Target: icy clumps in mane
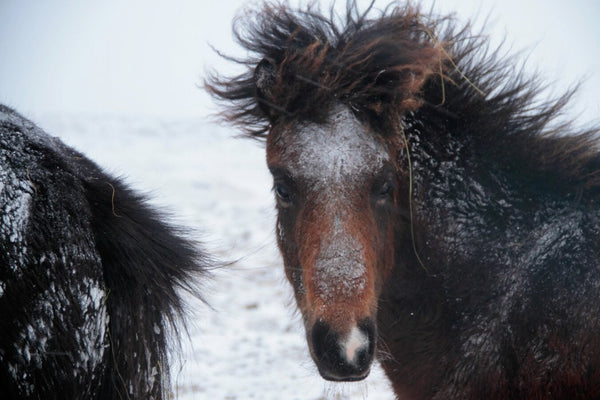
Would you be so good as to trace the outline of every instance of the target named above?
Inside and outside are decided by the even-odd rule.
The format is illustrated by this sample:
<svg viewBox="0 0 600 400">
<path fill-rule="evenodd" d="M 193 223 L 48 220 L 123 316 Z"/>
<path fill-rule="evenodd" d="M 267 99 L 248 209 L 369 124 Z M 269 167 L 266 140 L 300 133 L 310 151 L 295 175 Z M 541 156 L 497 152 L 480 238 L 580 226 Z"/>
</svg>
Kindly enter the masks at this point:
<svg viewBox="0 0 600 400">
<path fill-rule="evenodd" d="M 13 272 L 18 272 L 18 269 L 25 263 L 24 259 L 27 252 L 27 244 L 24 235 L 29 220 L 30 208 L 32 199 L 31 194 L 33 190 L 30 183 L 22 180 L 11 170 L 0 168 L 0 237 L 7 238 L 13 252 L 10 258 L 14 258 L 14 263 L 11 263 L 10 267 Z M 4 164 L 4 160 L 0 160 L 0 164 Z M 0 157 L 6 157 L 2 154 Z"/>
</svg>

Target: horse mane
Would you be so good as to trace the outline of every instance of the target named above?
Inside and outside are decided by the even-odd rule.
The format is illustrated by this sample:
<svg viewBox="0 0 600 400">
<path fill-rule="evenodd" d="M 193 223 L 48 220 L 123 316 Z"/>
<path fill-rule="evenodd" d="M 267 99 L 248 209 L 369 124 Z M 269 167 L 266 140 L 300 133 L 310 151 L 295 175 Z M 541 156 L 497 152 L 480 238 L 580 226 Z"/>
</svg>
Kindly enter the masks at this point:
<svg viewBox="0 0 600 400">
<path fill-rule="evenodd" d="M 212 76 L 206 81 L 206 88 L 216 97 L 234 104 L 225 114 L 226 119 L 241 126 L 250 136 L 263 137 L 271 123 L 303 119 L 321 121 L 335 102 L 345 103 L 361 115 L 377 117 L 370 121 L 382 121 L 380 117 L 398 115 L 394 110 L 414 110 L 420 105 L 419 90 L 429 75 L 433 74 L 440 69 L 441 46 L 431 41 L 429 29 L 420 20 L 418 10 L 408 7 L 397 7 L 381 14 L 378 18 L 368 18 L 373 11 L 372 5 L 364 12 L 360 12 L 355 2 L 348 2 L 345 18 L 338 18 L 332 9 L 328 18 L 311 5 L 305 10 L 293 10 L 285 5 L 265 4 L 263 9 L 247 20 L 238 18 L 234 22 L 234 34 L 237 41 L 254 55 L 245 60 L 233 60 L 247 66 L 246 73 L 230 79 Z M 260 94 L 261 82 L 267 80 L 257 75 L 257 65 L 268 63 L 270 86 L 265 96 Z"/>
<path fill-rule="evenodd" d="M 459 27 L 453 18 L 421 13 L 419 8 L 410 4 L 389 6 L 383 10 L 375 10 L 372 1 L 365 11 L 360 11 L 355 0 L 347 1 L 345 16 L 341 17 L 331 8 L 327 17 L 313 4 L 302 10 L 294 10 L 286 4 L 278 5 L 267 3 L 258 11 L 234 19 L 234 37 L 250 54 L 244 59 L 222 56 L 247 67 L 245 72 L 232 78 L 211 74 L 205 82 L 206 89 L 224 105 L 223 119 L 241 128 L 248 137 L 263 139 L 272 125 L 302 120 L 322 123 L 335 103 L 344 103 L 362 120 L 383 136 L 400 135 L 403 118 L 432 118 L 474 137 L 482 143 L 494 148 L 494 152 L 537 171 L 558 174 L 561 181 L 585 187 L 600 187 L 600 157 L 598 153 L 598 127 L 578 132 L 570 121 L 561 120 L 563 111 L 575 90 L 553 99 L 544 99 L 545 87 L 541 82 L 515 70 L 516 58 L 502 56 L 499 49 L 492 51 L 483 35 L 472 34 L 469 23 Z"/>
</svg>

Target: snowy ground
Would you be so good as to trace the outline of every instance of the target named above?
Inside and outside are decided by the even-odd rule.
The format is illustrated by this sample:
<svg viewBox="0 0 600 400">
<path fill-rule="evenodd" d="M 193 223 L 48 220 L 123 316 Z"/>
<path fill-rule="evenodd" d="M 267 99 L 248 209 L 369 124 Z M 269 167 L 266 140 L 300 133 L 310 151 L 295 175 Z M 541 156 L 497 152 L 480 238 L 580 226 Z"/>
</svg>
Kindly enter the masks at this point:
<svg viewBox="0 0 600 400">
<path fill-rule="evenodd" d="M 132 187 L 151 194 L 154 204 L 171 212 L 176 223 L 191 228 L 209 251 L 221 260 L 234 262 L 214 272 L 214 279 L 205 285 L 205 295 L 212 308 L 190 298 L 189 340 L 184 339 L 182 354 L 172 367 L 176 398 L 183 400 L 202 399 L 322 400 L 329 399 L 339 400 L 346 399 L 387 400 L 394 397 L 380 368 L 376 367 L 364 382 L 340 384 L 327 383 L 320 378 L 308 354 L 303 329 L 295 312 L 291 290 L 284 278 L 282 265 L 274 240 L 274 213 L 270 178 L 264 162 L 264 151 L 261 145 L 246 139 L 235 138 L 232 130 L 198 120 L 166 120 L 119 118 L 114 116 L 48 116 L 36 121 L 42 128 L 83 152 L 113 174 L 125 176 Z"/>
</svg>

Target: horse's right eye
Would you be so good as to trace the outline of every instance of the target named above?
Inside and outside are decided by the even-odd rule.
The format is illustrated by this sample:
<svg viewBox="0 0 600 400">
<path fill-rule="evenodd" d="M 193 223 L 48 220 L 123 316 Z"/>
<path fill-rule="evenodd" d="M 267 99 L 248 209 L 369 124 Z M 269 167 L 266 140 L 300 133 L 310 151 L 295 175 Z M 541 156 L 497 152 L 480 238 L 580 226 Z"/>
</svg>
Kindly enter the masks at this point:
<svg viewBox="0 0 600 400">
<path fill-rule="evenodd" d="M 276 196 L 278 204 L 282 207 L 289 207 L 292 203 L 292 196 L 291 191 L 287 185 L 281 183 L 277 183 L 274 185 L 274 189 Z"/>
<path fill-rule="evenodd" d="M 389 182 L 385 182 L 381 187 L 378 194 L 381 197 L 385 197 L 389 196 L 392 192 L 393 190 L 393 183 Z"/>
</svg>

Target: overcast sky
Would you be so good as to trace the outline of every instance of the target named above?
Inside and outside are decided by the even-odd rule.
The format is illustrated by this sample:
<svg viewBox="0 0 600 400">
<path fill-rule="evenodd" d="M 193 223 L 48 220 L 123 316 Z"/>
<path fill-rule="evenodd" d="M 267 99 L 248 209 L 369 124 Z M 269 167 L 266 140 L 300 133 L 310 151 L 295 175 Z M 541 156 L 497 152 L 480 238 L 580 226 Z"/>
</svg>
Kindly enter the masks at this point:
<svg viewBox="0 0 600 400">
<path fill-rule="evenodd" d="M 0 0 L 0 101 L 11 106 L 32 117 L 46 113 L 115 113 L 127 115 L 152 115 L 162 117 L 204 117 L 210 112 L 212 101 L 198 88 L 207 70 L 214 68 L 220 72 L 232 71 L 232 66 L 220 59 L 208 44 L 233 55 L 244 55 L 233 43 L 231 32 L 231 20 L 243 7 L 257 3 L 239 0 L 220 0 L 213 2 L 198 0 L 113 0 L 91 1 L 57 0 Z M 489 15 L 486 30 L 497 42 L 505 36 L 513 49 L 526 49 L 530 63 L 561 89 L 582 78 L 586 78 L 576 108 L 586 121 L 600 118 L 600 35 L 600 1 L 592 0 L 438 0 L 435 9 L 442 13 L 455 12 L 460 20 L 474 19 L 481 22 Z M 375 3 L 382 6 L 387 2 L 379 0 Z"/>
</svg>

